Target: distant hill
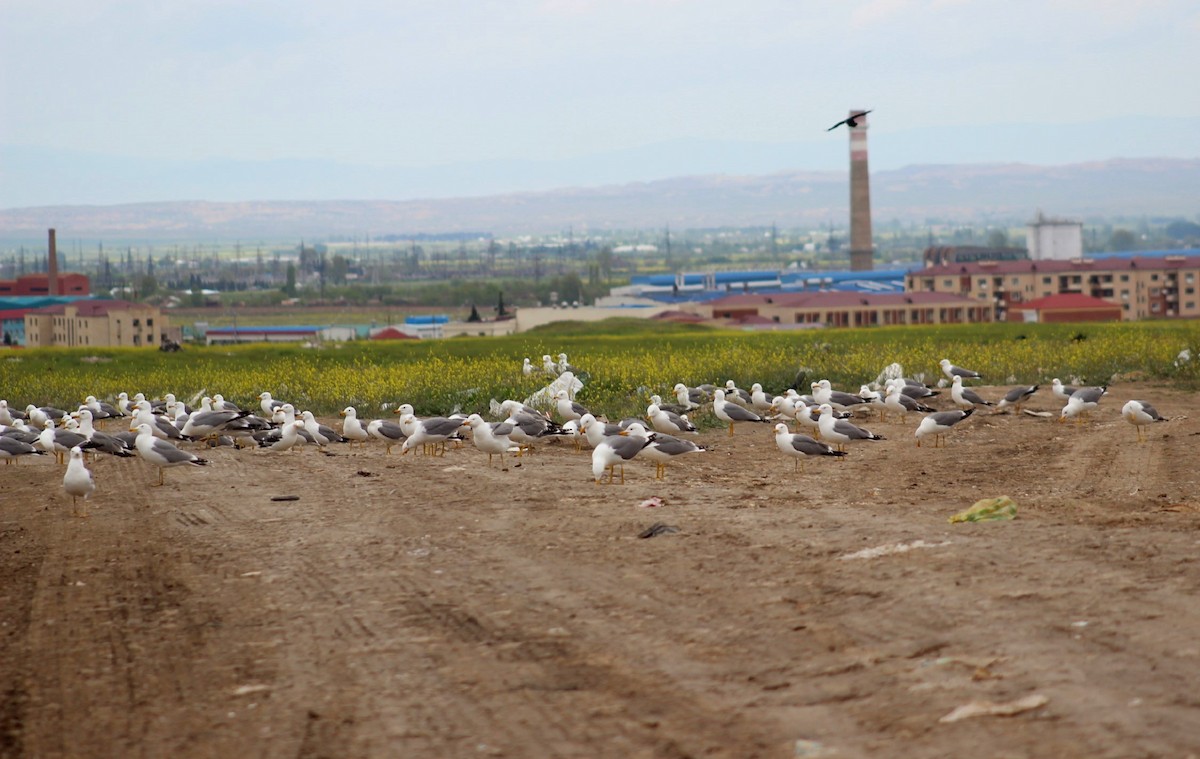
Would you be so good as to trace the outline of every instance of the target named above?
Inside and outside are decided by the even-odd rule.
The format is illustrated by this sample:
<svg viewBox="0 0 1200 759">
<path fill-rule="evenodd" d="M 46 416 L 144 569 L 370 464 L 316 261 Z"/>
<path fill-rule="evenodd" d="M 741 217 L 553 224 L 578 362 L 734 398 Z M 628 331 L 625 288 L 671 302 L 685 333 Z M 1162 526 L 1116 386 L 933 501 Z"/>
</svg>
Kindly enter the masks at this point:
<svg viewBox="0 0 1200 759">
<path fill-rule="evenodd" d="M 422 200 L 262 201 L 234 202 L 185 201 L 104 206 L 58 206 L 0 210 L 0 239 L 40 239 L 51 226 L 65 239 L 182 240 L 210 239 L 271 240 L 326 237 L 485 231 L 501 236 L 522 233 L 555 233 L 572 228 L 576 234 L 612 229 L 743 227 L 747 226 L 822 227 L 831 221 L 844 225 L 849 213 L 846 171 L 791 172 L 749 176 L 705 175 L 626 184 L 473 197 Z M 877 223 L 894 220 L 922 224 L 930 220 L 1024 222 L 1040 209 L 1050 215 L 1088 219 L 1147 216 L 1196 216 L 1200 211 L 1200 159 L 1115 159 L 1106 161 L 1055 166 L 1016 164 L 926 165 L 872 173 L 872 214 Z"/>
</svg>

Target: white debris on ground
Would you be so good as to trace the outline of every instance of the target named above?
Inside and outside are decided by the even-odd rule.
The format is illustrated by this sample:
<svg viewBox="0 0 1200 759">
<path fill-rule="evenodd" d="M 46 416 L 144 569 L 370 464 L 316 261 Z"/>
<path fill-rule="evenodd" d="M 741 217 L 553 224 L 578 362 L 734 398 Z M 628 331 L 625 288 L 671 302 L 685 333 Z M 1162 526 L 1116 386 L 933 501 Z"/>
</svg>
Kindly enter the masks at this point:
<svg viewBox="0 0 1200 759">
<path fill-rule="evenodd" d="M 919 539 L 908 543 L 901 542 L 864 549 L 853 553 L 840 556 L 838 560 L 871 559 L 888 555 L 907 552 L 916 549 L 941 547 L 951 544 L 949 540 L 936 543 L 930 543 Z"/>
</svg>

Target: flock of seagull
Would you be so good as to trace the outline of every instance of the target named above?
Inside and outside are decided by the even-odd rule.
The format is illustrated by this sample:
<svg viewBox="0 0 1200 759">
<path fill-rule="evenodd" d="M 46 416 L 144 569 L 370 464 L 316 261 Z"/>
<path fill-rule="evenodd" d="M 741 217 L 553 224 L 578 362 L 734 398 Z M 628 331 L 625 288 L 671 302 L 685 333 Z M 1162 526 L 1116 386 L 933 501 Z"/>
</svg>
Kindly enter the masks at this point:
<svg viewBox="0 0 1200 759">
<path fill-rule="evenodd" d="M 72 499 L 72 515 L 87 516 L 86 503 L 96 487 L 83 453 L 141 458 L 159 469 L 158 485 L 163 485 L 165 469 L 180 466 L 207 466 L 209 461 L 181 444 L 254 446 L 277 453 L 304 446 L 363 445 L 373 438 L 383 442 L 389 455 L 397 444 L 403 455 L 419 446 L 426 455 L 443 455 L 448 441 L 463 442 L 465 430 L 476 448 L 504 466 L 505 454 L 525 455 L 546 438 L 569 437 L 576 449 L 591 448 L 593 481 L 624 482 L 624 464 L 638 457 L 655 462 L 657 479 L 665 478 L 668 463 L 708 449 L 687 438 L 699 432 L 691 416 L 707 408 L 734 435 L 737 424 L 773 424 L 777 450 L 794 460 L 797 471 L 808 456 L 845 457 L 849 446 L 885 438 L 849 420 L 859 414 L 904 417 L 913 412 L 922 416 L 914 434 L 918 446 L 931 437 L 934 447 L 945 446 L 945 436 L 980 408 L 1018 410 L 1040 389 L 1038 385 L 1012 387 L 996 402 L 983 397 L 964 382 L 982 379 L 980 373 L 940 361 L 955 409 L 940 411 L 926 404 L 942 391 L 917 379 L 895 376 L 874 387 L 862 384 L 858 393 L 838 391 L 825 379 L 810 383 L 811 394 L 801 395 L 794 387 L 779 395 L 768 395 L 758 382 L 746 391 L 729 379 L 724 386 L 675 384 L 672 404 L 653 394 L 644 417 L 610 422 L 573 399 L 571 389 L 579 384 L 564 353 L 556 361 L 546 354 L 540 371 L 526 357 L 521 370 L 526 377 L 538 371 L 555 378 L 551 411 L 511 399 L 493 406 L 502 422 L 487 422 L 479 413 L 417 418 L 410 403 L 395 408 L 396 421 L 375 418 L 364 425 L 353 406 L 345 407 L 340 431 L 317 421 L 313 414 L 261 392 L 256 410 L 243 409 L 218 394 L 203 398 L 195 410 L 168 393 L 160 401 L 121 392 L 112 405 L 89 395 L 75 411 L 29 405 L 21 412 L 0 399 L 0 457 L 8 464 L 24 456 L 52 455 L 66 466 L 62 488 Z M 1051 392 L 1064 403 L 1058 421 L 1082 420 L 1098 407 L 1108 387 L 1070 387 L 1055 378 Z M 1146 426 L 1166 420 L 1146 401 L 1128 400 L 1121 416 L 1136 428 L 1138 442 L 1147 441 Z M 96 428 L 101 420 L 114 420 L 128 429 L 111 433 Z"/>
</svg>

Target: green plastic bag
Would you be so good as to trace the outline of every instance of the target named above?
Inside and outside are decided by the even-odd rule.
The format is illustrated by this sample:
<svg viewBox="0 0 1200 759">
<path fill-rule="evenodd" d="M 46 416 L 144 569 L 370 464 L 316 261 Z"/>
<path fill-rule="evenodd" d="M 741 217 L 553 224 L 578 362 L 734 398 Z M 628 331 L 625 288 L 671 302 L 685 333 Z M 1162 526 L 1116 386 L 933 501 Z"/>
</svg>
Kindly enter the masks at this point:
<svg viewBox="0 0 1200 759">
<path fill-rule="evenodd" d="M 949 518 L 949 523 L 991 521 L 1012 519 L 1016 517 L 1017 511 L 1016 504 L 1007 496 L 999 496 L 999 497 L 983 499 L 978 501 L 966 510 L 954 515 Z"/>
</svg>

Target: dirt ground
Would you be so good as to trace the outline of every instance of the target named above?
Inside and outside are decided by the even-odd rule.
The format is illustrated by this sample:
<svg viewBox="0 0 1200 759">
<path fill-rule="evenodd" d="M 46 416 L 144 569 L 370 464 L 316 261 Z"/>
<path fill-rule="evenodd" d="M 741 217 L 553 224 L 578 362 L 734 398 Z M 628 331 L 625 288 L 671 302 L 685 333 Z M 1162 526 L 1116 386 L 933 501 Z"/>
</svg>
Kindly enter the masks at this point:
<svg viewBox="0 0 1200 759">
<path fill-rule="evenodd" d="M 705 432 L 710 451 L 673 466 L 660 484 L 649 461 L 628 464 L 625 485 L 594 485 L 588 456 L 556 443 L 502 470 L 469 445 L 437 457 L 386 455 L 383 447 L 289 452 L 214 450 L 211 467 L 168 470 L 163 488 L 143 461 L 103 458 L 92 465 L 99 488 L 87 519 L 72 519 L 59 468 L 48 457 L 0 468 L 0 756 L 5 757 L 921 757 L 1183 757 L 1200 755 L 1200 494 L 1192 395 L 1140 384 L 1113 387 L 1094 420 L 1078 426 L 1030 416 L 977 414 L 950 434 L 944 450 L 913 445 L 916 421 L 865 424 L 889 440 L 854 446 L 846 460 L 814 459 L 801 475 L 776 451 L 768 424 Z M 1016 520 L 950 525 L 947 518 L 980 498 L 1008 494 L 1020 508 Z M 1143 445 L 1118 411 L 1131 396 L 1150 400 L 1173 421 L 1153 427 Z M 1014 715 L 942 720 L 958 707 L 980 701 L 1008 704 L 1045 702 Z M 636 535 L 657 521 L 679 530 L 643 540 Z M 1044 388 L 1030 407 L 1058 411 Z M 664 500 L 658 509 L 637 506 L 650 495 Z"/>
</svg>

